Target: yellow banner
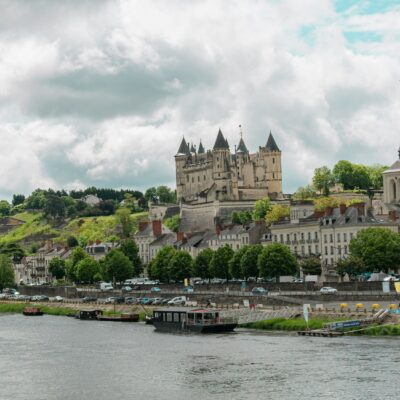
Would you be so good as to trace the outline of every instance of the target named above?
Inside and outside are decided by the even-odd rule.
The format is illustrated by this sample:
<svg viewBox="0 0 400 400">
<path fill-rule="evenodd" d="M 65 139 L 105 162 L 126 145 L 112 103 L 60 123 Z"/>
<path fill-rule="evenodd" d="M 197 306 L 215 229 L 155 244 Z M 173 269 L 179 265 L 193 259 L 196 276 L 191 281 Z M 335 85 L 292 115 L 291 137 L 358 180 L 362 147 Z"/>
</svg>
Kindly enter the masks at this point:
<svg viewBox="0 0 400 400">
<path fill-rule="evenodd" d="M 400 293 L 400 282 L 394 282 L 396 292 L 399 293 Z"/>
</svg>

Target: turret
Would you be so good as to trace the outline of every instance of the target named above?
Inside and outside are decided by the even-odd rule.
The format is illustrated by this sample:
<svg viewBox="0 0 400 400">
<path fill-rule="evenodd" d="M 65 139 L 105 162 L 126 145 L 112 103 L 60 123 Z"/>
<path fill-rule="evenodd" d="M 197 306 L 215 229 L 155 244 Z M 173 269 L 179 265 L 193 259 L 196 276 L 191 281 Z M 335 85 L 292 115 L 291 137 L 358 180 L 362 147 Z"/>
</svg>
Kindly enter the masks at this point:
<svg viewBox="0 0 400 400">
<path fill-rule="evenodd" d="M 231 175 L 230 170 L 230 152 L 229 145 L 227 141 L 222 134 L 221 130 L 219 130 L 212 152 L 213 162 L 213 178 L 217 188 L 217 192 L 220 193 L 217 198 L 222 199 L 230 194 L 231 190 L 231 186 L 230 179 Z"/>
<path fill-rule="evenodd" d="M 264 148 L 260 147 L 260 155 L 264 161 L 265 169 L 265 177 L 262 177 L 261 181 L 268 181 L 268 191 L 271 193 L 282 193 L 282 180 L 281 157 L 281 152 L 270 130 L 266 145 Z"/>
<path fill-rule="evenodd" d="M 183 136 L 180 146 L 176 155 L 175 154 L 176 174 L 176 180 L 177 200 L 179 201 L 182 197 L 183 188 L 185 184 L 184 166 L 186 165 L 187 161 L 190 156 L 190 150 L 187 142 Z"/>
</svg>

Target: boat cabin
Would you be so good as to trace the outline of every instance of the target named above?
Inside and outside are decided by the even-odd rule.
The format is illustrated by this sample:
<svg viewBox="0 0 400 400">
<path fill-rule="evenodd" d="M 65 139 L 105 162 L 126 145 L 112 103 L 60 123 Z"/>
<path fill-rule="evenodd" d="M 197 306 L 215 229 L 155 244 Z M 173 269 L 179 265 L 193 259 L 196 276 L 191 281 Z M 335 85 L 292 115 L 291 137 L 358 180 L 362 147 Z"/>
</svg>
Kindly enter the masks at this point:
<svg viewBox="0 0 400 400">
<path fill-rule="evenodd" d="M 190 310 L 182 308 L 168 308 L 166 309 L 160 309 L 154 311 L 154 320 L 159 322 L 170 323 L 182 323 L 184 322 L 188 325 L 192 325 L 199 324 L 203 325 L 208 324 L 215 324 L 219 322 L 219 310 L 200 309 L 196 309 Z"/>
<path fill-rule="evenodd" d="M 80 310 L 78 316 L 77 314 L 77 318 L 84 320 L 89 320 L 94 319 L 94 320 L 98 319 L 98 316 L 102 315 L 102 311 L 100 310 Z"/>
</svg>

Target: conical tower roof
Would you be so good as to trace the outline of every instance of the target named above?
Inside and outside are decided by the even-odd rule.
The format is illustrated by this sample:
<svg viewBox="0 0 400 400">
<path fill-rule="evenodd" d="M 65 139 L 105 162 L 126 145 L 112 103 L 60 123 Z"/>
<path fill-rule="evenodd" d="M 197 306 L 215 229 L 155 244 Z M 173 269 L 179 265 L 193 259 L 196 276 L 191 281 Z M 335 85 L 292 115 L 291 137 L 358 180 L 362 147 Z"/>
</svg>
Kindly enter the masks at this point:
<svg viewBox="0 0 400 400">
<path fill-rule="evenodd" d="M 213 149 L 229 149 L 229 147 L 228 143 L 224 137 L 220 129 L 219 129 L 215 144 L 214 145 Z"/>
<path fill-rule="evenodd" d="M 205 150 L 202 144 L 201 139 L 200 142 L 198 149 L 198 154 L 202 154 L 205 153 Z"/>
<path fill-rule="evenodd" d="M 184 137 L 183 138 L 181 142 L 180 146 L 178 150 L 177 155 L 188 155 L 190 154 L 190 150 L 188 145 Z"/>
<path fill-rule="evenodd" d="M 196 150 L 193 144 L 191 144 L 190 152 L 192 153 L 196 153 Z"/>
<path fill-rule="evenodd" d="M 242 138 L 241 137 L 237 148 L 237 153 L 248 153 L 248 150 Z"/>
<path fill-rule="evenodd" d="M 272 135 L 271 130 L 267 141 L 266 148 L 267 150 L 274 151 L 280 151 L 280 150 L 277 145 L 273 136 Z"/>
</svg>

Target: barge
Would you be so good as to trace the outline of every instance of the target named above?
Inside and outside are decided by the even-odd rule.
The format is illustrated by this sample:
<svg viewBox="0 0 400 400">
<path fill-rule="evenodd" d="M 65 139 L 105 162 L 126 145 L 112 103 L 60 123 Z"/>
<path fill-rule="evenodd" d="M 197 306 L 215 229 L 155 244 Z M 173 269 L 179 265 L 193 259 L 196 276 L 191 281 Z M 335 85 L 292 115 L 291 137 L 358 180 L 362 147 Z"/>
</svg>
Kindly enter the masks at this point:
<svg viewBox="0 0 400 400">
<path fill-rule="evenodd" d="M 227 318 L 221 317 L 219 310 L 209 309 L 190 309 L 182 307 L 172 307 L 170 308 L 166 308 L 154 310 L 152 321 L 156 331 L 169 332 L 184 332 L 207 333 L 219 333 L 232 332 L 238 325 L 237 320 L 233 318 Z"/>
<path fill-rule="evenodd" d="M 39 316 L 44 314 L 42 310 L 38 307 L 25 307 L 23 311 L 23 315 L 30 316 Z"/>
</svg>

